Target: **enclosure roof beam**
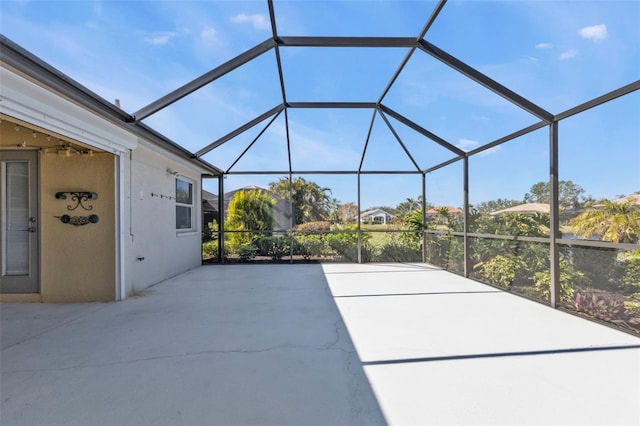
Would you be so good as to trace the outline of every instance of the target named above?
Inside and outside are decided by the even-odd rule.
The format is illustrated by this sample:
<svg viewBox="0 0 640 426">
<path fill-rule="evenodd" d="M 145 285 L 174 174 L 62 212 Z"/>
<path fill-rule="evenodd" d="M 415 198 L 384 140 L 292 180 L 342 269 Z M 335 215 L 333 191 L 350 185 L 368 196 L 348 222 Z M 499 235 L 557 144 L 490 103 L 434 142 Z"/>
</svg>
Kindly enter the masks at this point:
<svg viewBox="0 0 640 426">
<path fill-rule="evenodd" d="M 360 163 L 358 169 L 359 173 L 362 169 L 366 153 L 372 132 L 375 121 L 375 118 L 378 113 L 378 109 L 374 109 L 371 121 L 369 127 L 362 154 Z"/>
<path fill-rule="evenodd" d="M 284 104 L 280 104 L 250 121 L 239 127 L 233 131 L 215 141 L 198 151 L 194 154 L 196 157 L 200 157 L 237 136 L 268 118 L 280 112 L 285 108 Z"/>
<path fill-rule="evenodd" d="M 408 48 L 417 47 L 417 40 L 412 37 L 339 37 L 317 36 L 280 36 L 275 40 L 279 46 L 296 47 L 389 47 L 393 47 L 397 48 L 402 47 Z"/>
<path fill-rule="evenodd" d="M 285 104 L 287 108 L 300 108 L 323 109 L 327 108 L 334 109 L 372 109 L 376 108 L 376 102 L 289 102 Z"/>
<path fill-rule="evenodd" d="M 617 98 L 628 94 L 640 89 L 640 80 L 637 80 L 627 85 L 584 103 L 559 114 L 554 117 L 557 121 L 561 120 L 582 112 Z"/>
<path fill-rule="evenodd" d="M 161 110 L 199 89 L 259 56 L 273 48 L 276 44 L 273 38 L 269 38 L 263 42 L 197 78 L 168 94 L 135 112 L 133 115 L 136 121 L 140 121 Z"/>
<path fill-rule="evenodd" d="M 409 170 L 404 171 L 398 170 L 369 170 L 365 171 L 345 170 L 340 171 L 326 170 L 294 170 L 290 171 L 286 170 L 270 170 L 258 171 L 253 170 L 249 171 L 231 171 L 225 174 L 230 175 L 289 175 L 287 174 L 296 175 L 315 175 L 319 174 L 324 175 L 356 175 L 360 174 L 369 175 L 421 175 L 423 171 Z"/>
<path fill-rule="evenodd" d="M 481 152 L 502 144 L 509 141 L 544 127 L 548 126 L 547 122 L 541 121 L 539 122 L 527 127 L 505 136 L 467 152 L 468 157 Z"/>
<path fill-rule="evenodd" d="M 240 160 L 266 131 L 282 112 L 282 109 L 275 114 L 267 124 L 252 141 L 245 149 L 228 168 L 225 173 L 229 174 L 229 172 Z"/>
<path fill-rule="evenodd" d="M 542 120 L 548 123 L 552 122 L 554 118 L 553 114 L 514 92 L 492 79 L 463 62 L 432 44 L 424 40 L 421 40 L 418 47 L 426 53 L 437 59 L 481 85 Z"/>
<path fill-rule="evenodd" d="M 290 129 L 289 122 L 288 111 L 285 107 L 284 111 L 285 117 L 285 128 L 287 147 L 287 154 L 289 170 L 289 174 L 291 174 L 292 167 L 291 152 L 291 146 Z M 291 184 L 289 188 L 291 192 Z"/>
<path fill-rule="evenodd" d="M 282 69 L 282 63 L 278 44 L 275 47 L 276 62 L 277 66 L 282 97 L 283 104 L 287 102 L 285 86 L 284 77 Z M 277 40 L 278 36 L 276 22 L 273 0 L 268 0 L 268 6 L 273 39 Z"/>
<path fill-rule="evenodd" d="M 424 170 L 423 173 L 427 174 L 454 163 L 466 157 L 462 156 L 458 156 L 430 168 Z"/>
<path fill-rule="evenodd" d="M 380 104 L 391 88 L 415 51 L 416 45 L 408 51 L 386 87 L 379 98 L 377 103 Z M 423 39 L 427 32 L 435 21 L 435 20 L 446 3 L 447 0 L 441 0 L 438 4 L 427 21 L 416 40 L 417 41 Z"/>
<path fill-rule="evenodd" d="M 381 104 L 379 107 L 380 110 L 387 114 L 426 137 L 458 155 L 464 156 L 467 154 L 462 150 L 443 139 L 431 132 L 423 128 L 417 124 L 400 114 L 386 106 Z"/>
<path fill-rule="evenodd" d="M 413 164 L 417 171 L 421 170 L 419 166 L 395 130 L 385 115 L 385 114 L 379 111 L 380 115 L 383 119 L 389 129 L 406 154 Z"/>
</svg>

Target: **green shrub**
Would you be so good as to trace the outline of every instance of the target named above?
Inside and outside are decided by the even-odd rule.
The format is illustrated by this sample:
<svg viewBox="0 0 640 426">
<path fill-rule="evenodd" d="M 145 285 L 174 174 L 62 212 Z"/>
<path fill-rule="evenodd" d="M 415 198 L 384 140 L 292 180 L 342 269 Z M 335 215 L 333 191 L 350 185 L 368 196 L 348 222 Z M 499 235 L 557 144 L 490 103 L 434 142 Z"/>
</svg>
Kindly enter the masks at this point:
<svg viewBox="0 0 640 426">
<path fill-rule="evenodd" d="M 474 269 L 480 269 L 484 279 L 490 283 L 510 289 L 513 284 L 517 274 L 526 266 L 518 257 L 498 255 L 488 261 L 479 263 L 474 266 Z"/>
<path fill-rule="evenodd" d="M 290 243 L 288 237 L 262 236 L 256 240 L 255 245 L 260 255 L 269 256 L 274 260 L 281 260 L 283 256 L 290 254 Z"/>
<path fill-rule="evenodd" d="M 575 269 L 584 272 L 590 280 L 593 287 L 608 290 L 613 290 L 616 286 L 610 281 L 615 272 L 617 253 L 617 249 L 603 248 L 598 248 L 582 247 L 572 246 L 572 258 Z"/>
<path fill-rule="evenodd" d="M 299 235 L 294 238 L 294 254 L 302 255 L 304 259 L 309 259 L 315 257 L 321 257 L 326 254 L 325 243 L 323 235 L 313 234 L 309 235 Z"/>
<path fill-rule="evenodd" d="M 376 257 L 377 261 L 411 262 L 420 262 L 422 259 L 422 255 L 421 251 L 406 245 L 393 242 L 383 245 Z"/>
<path fill-rule="evenodd" d="M 367 263 L 371 262 L 375 259 L 377 255 L 376 248 L 371 245 L 367 240 L 363 240 L 361 247 L 361 260 L 363 263 Z M 357 261 L 357 245 L 356 248 L 356 257 L 355 261 Z"/>
<path fill-rule="evenodd" d="M 560 267 L 560 297 L 562 302 L 569 303 L 573 302 L 575 292 L 574 288 L 579 287 L 589 287 L 589 281 L 584 273 L 573 268 L 572 264 L 567 261 L 561 260 Z M 551 275 L 549 271 L 534 273 L 534 281 L 535 295 L 545 300 L 550 300 L 550 289 Z"/>
<path fill-rule="evenodd" d="M 212 240 L 214 241 L 209 241 L 202 244 L 202 257 L 205 258 L 209 258 L 216 257 L 218 254 L 218 241 L 216 240 Z"/>
<path fill-rule="evenodd" d="M 246 245 L 238 248 L 238 254 L 240 258 L 241 261 L 247 262 L 252 260 L 256 257 L 258 249 L 252 245 Z"/>
<path fill-rule="evenodd" d="M 624 272 L 620 280 L 620 288 L 626 293 L 640 293 L 640 250 L 626 257 L 626 258 L 623 264 L 623 268 Z"/>
<path fill-rule="evenodd" d="M 225 247 L 232 253 L 239 253 L 240 249 L 244 247 L 252 245 L 254 238 L 255 238 L 253 234 L 249 232 L 228 232 L 226 238 Z"/>
<path fill-rule="evenodd" d="M 307 222 L 294 226 L 296 231 L 319 232 L 325 232 L 330 230 L 331 226 L 329 221 L 315 221 L 313 222 Z"/>
<path fill-rule="evenodd" d="M 204 224 L 203 228 L 202 237 L 202 242 L 205 243 L 213 240 L 217 240 L 218 236 L 218 222 L 214 219 L 213 221 L 208 223 Z"/>
</svg>

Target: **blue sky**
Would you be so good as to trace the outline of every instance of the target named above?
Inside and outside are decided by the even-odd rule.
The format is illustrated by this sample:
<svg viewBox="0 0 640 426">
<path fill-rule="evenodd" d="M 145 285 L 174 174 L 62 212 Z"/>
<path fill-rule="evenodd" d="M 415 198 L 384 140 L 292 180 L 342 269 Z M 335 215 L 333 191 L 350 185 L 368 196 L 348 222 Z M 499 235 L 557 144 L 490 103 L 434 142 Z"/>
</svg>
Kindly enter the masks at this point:
<svg viewBox="0 0 640 426">
<path fill-rule="evenodd" d="M 106 99 L 119 99 L 124 110 L 131 113 L 271 37 L 267 1 L 1 1 L 0 6 L 0 32 Z M 554 114 L 640 79 L 640 1 L 449 1 L 425 39 Z M 382 103 L 456 146 L 467 151 L 539 121 L 535 117 L 417 50 Z M 595 198 L 614 197 L 640 190 L 640 92 L 560 122 L 560 179 L 573 180 Z M 143 121 L 194 152 L 282 102 L 274 50 L 270 51 Z M 280 49 L 288 101 L 377 101 L 408 49 L 402 48 L 313 48 L 289 47 Z M 436 1 L 274 1 L 280 36 L 417 36 L 436 5 Z M 372 110 L 295 110 L 289 111 L 292 164 L 295 170 L 356 170 L 360 163 Z M 542 129 L 470 159 L 470 201 L 474 203 L 499 198 L 521 199 L 533 183 L 548 179 L 548 130 Z M 232 170 L 288 170 L 284 117 L 282 113 Z M 362 206 L 391 205 L 420 194 L 422 185 L 419 175 L 362 175 Z M 413 170 L 413 164 L 379 115 L 376 119 L 362 170 Z M 427 199 L 434 204 L 462 205 L 462 165 L 458 163 L 427 175 Z M 390 117 L 391 124 L 420 167 L 426 169 L 449 159 L 453 154 Z M 225 170 L 265 126 L 266 121 L 203 157 L 211 163 Z M 305 177 L 331 189 L 340 202 L 356 201 L 356 176 L 319 174 Z M 230 176 L 225 184 L 229 190 L 252 183 L 263 186 L 281 176 Z"/>
</svg>

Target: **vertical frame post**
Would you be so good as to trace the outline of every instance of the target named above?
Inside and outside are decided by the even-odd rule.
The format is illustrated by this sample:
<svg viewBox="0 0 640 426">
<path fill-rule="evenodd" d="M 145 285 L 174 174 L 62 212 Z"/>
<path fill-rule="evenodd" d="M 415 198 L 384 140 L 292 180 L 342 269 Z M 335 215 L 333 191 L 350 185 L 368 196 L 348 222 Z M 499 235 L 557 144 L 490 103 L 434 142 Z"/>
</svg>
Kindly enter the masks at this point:
<svg viewBox="0 0 640 426">
<path fill-rule="evenodd" d="M 359 264 L 362 263 L 362 246 L 361 223 L 361 175 L 358 170 L 357 177 L 357 211 L 358 209 L 357 218 L 357 260 Z"/>
<path fill-rule="evenodd" d="M 224 219 L 225 215 L 224 206 L 224 175 L 219 175 L 218 178 L 218 220 L 218 263 L 224 263 L 224 248 L 225 238 Z"/>
<path fill-rule="evenodd" d="M 464 276 L 468 279 L 470 271 L 470 260 L 469 239 L 468 235 L 469 229 L 469 157 L 465 155 L 463 165 L 464 169 L 463 174 L 463 189 L 464 193 L 463 208 L 463 248 Z"/>
<path fill-rule="evenodd" d="M 291 217 L 289 233 L 290 249 L 289 263 L 292 264 L 293 262 L 293 232 L 295 225 L 295 213 L 293 205 L 293 175 L 291 171 L 291 167 L 290 166 L 289 177 L 289 206 L 291 210 Z M 289 153 L 289 164 L 291 164 L 290 159 L 290 150 Z"/>
<path fill-rule="evenodd" d="M 421 231 L 422 247 L 422 262 L 426 263 L 427 252 L 426 251 L 426 173 L 423 172 L 421 176 L 422 176 L 422 198 L 421 202 L 422 216 L 422 227 Z"/>
<path fill-rule="evenodd" d="M 558 146 L 558 121 L 554 120 L 550 125 L 549 144 L 550 175 L 549 179 L 550 191 L 550 273 L 551 277 L 550 286 L 550 303 L 553 308 L 557 308 L 560 302 L 560 279 L 559 252 L 556 240 L 559 234 L 559 185 Z"/>
</svg>

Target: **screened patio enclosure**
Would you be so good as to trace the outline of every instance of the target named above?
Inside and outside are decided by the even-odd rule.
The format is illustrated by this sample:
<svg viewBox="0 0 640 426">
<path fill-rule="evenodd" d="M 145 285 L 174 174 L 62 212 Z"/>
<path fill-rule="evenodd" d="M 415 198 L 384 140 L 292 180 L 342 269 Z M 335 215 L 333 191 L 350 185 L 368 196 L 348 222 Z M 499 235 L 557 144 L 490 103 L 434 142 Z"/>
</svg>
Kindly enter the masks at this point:
<svg viewBox="0 0 640 426">
<path fill-rule="evenodd" d="M 640 7 L 637 2 L 607 2 L 605 14 L 597 3 L 563 2 L 462 2 L 450 1 L 398 2 L 270 2 L 252 3 L 254 14 L 235 14 L 236 22 L 252 22 L 255 29 L 239 47 L 230 43 L 223 60 L 189 71 L 196 75 L 180 84 L 160 66 L 155 99 L 130 111 L 125 119 L 154 128 L 217 169 L 220 175 L 205 179 L 204 186 L 213 196 L 216 219 L 210 230 L 207 256 L 218 262 L 253 259 L 257 252 L 287 262 L 307 260 L 358 262 L 424 262 L 610 323 L 636 333 L 640 331 L 640 204 L 634 196 L 640 191 L 640 50 L 637 33 L 621 32 L 602 23 L 614 17 L 635 28 Z M 289 187 L 277 195 L 290 201 L 289 227 L 229 227 L 228 214 L 231 202 L 224 195 L 250 185 L 268 190 L 280 182 Z M 296 182 L 314 183 L 326 192 L 326 216 L 312 225 L 296 219 L 296 210 L 311 210 L 319 200 L 310 198 L 297 202 Z M 358 217 L 368 210 L 402 205 L 406 210 L 389 212 L 395 219 L 385 226 L 363 223 Z M 527 202 L 549 206 L 547 211 L 496 215 L 492 213 Z M 588 227 L 589 218 L 613 209 L 610 229 Z M 578 16 L 569 28 L 560 16 Z M 488 26 L 491 17 L 504 25 Z M 262 238 L 263 246 L 246 249 Z M 178 87 L 162 93 L 160 87 Z"/>
<path fill-rule="evenodd" d="M 571 219 L 590 209 L 586 204 L 563 205 L 565 182 L 581 183 L 584 174 L 596 175 L 612 192 L 603 199 L 640 190 L 640 94 L 640 69 L 635 64 L 631 79 L 608 78 L 607 65 L 594 57 L 582 73 L 599 73 L 607 81 L 596 84 L 559 68 L 543 70 L 533 58 L 526 65 L 543 81 L 537 92 L 503 68 L 491 66 L 495 50 L 506 51 L 509 41 L 489 32 L 483 40 L 483 5 L 452 2 L 412 3 L 413 22 L 372 22 L 364 36 L 344 25 L 335 33 L 327 33 L 332 18 L 344 23 L 371 18 L 361 7 L 355 11 L 329 1 L 312 29 L 292 34 L 292 8 L 299 15 L 313 12 L 306 3 L 266 3 L 270 35 L 245 51 L 134 112 L 131 119 L 154 124 L 167 118 L 171 108 L 192 110 L 191 97 L 214 97 L 217 84 L 240 88 L 255 94 L 254 115 L 245 121 L 212 125 L 208 142 L 194 148 L 194 155 L 220 168 L 221 173 L 211 191 L 218 194 L 215 260 L 222 262 L 230 256 L 250 261 L 256 253 L 287 262 L 307 259 L 354 262 L 423 261 L 542 301 L 615 323 L 629 330 L 640 331 L 640 284 L 637 233 L 626 239 L 612 239 L 598 235 L 587 237 L 571 229 Z M 225 229 L 225 193 L 248 184 L 266 188 L 280 181 L 288 182 L 288 196 L 292 208 L 290 226 L 285 229 Z M 324 189 L 343 188 L 333 207 L 350 203 L 358 210 L 334 217 L 329 228 L 306 227 L 296 219 L 293 183 L 301 178 Z M 523 196 L 537 182 L 548 183 L 548 212 L 535 215 L 508 215 L 488 220 L 481 204 L 493 194 L 506 199 L 517 184 Z M 388 199 L 411 200 L 410 213 L 390 226 L 367 226 L 355 218 L 370 208 L 389 205 L 392 201 L 380 203 L 379 194 L 394 194 Z M 452 25 L 464 22 L 469 35 L 452 37 Z M 501 5 L 507 19 L 520 20 L 507 4 Z M 459 213 L 437 214 L 444 205 L 459 209 Z M 584 151 L 596 151 L 600 162 L 593 164 Z M 241 246 L 252 242 L 259 247 L 247 255 Z M 470 56 L 461 45 L 471 43 L 478 53 Z M 588 134 L 582 129 L 592 122 L 602 123 Z M 600 311 L 587 306 L 601 301 L 608 307 Z M 586 4 L 561 4 L 558 8 L 585 8 Z M 545 89 L 544 78 L 552 83 Z"/>
</svg>

